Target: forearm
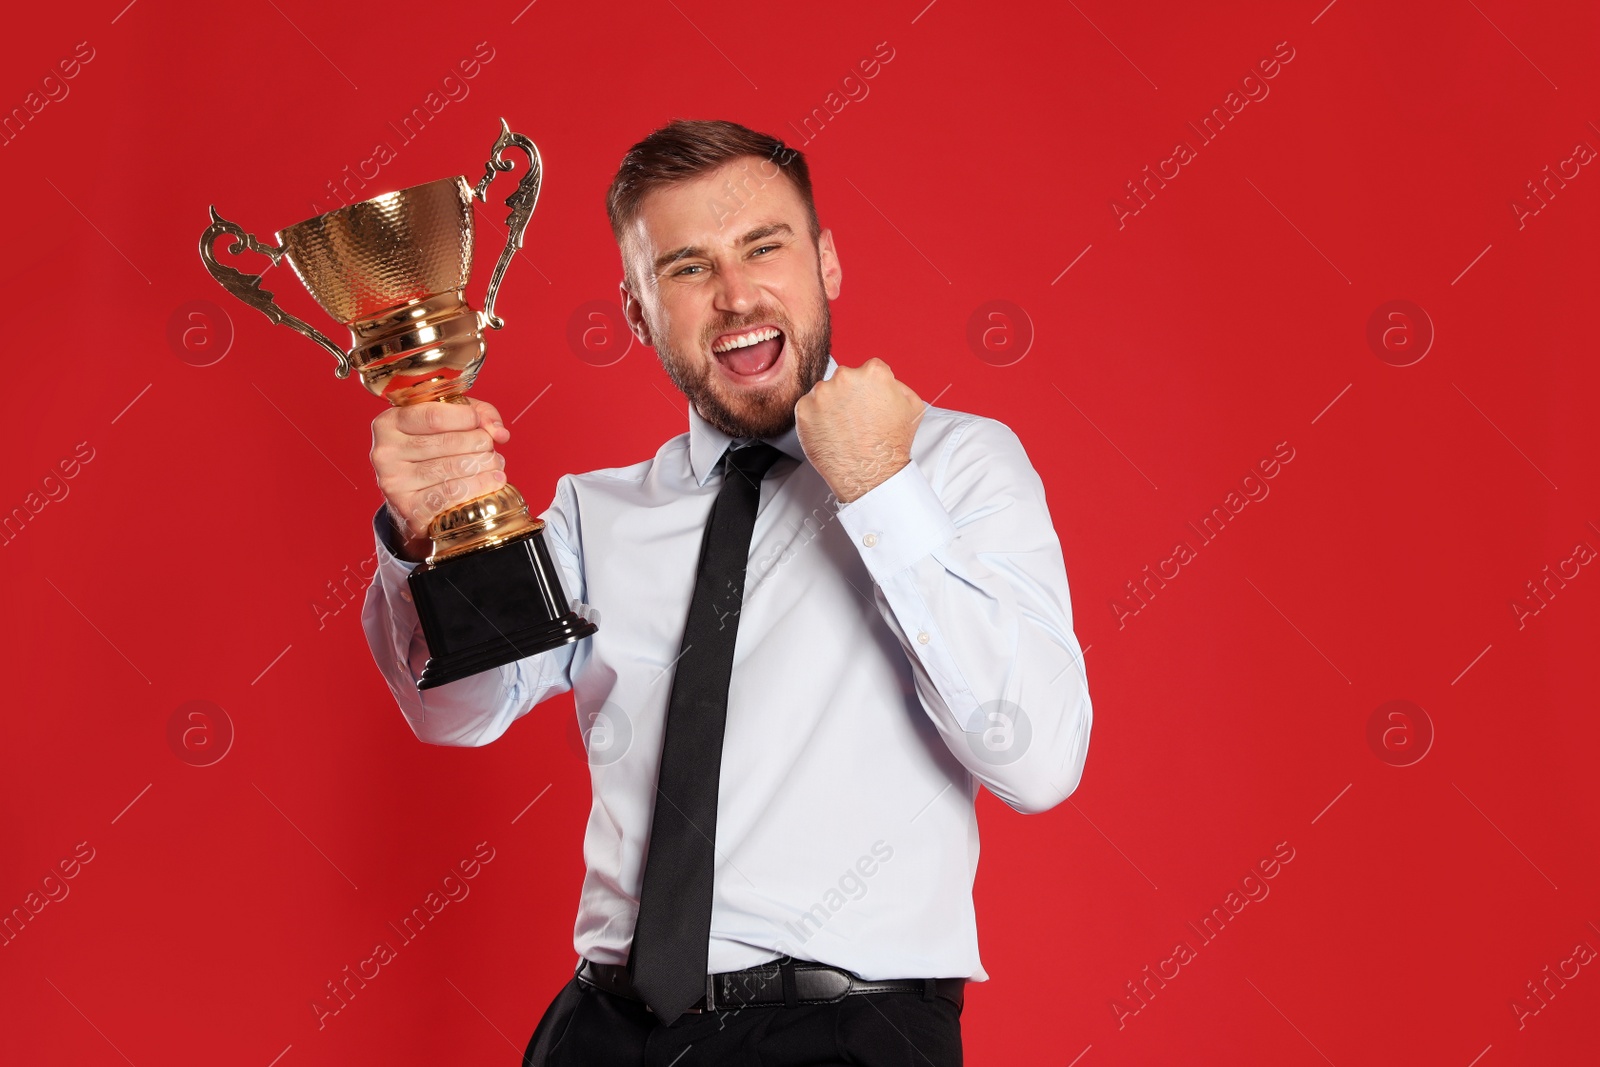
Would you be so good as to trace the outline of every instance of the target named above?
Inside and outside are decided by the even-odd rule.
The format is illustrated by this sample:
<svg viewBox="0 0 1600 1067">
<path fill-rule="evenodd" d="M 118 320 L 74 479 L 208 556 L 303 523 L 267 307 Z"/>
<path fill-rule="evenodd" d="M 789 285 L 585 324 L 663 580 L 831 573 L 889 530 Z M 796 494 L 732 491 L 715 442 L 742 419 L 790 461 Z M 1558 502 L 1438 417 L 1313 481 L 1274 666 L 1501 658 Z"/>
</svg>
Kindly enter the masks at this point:
<svg viewBox="0 0 1600 1067">
<path fill-rule="evenodd" d="M 901 632 L 902 645 L 911 661 L 919 699 L 953 754 L 998 797 L 1018 811 L 1038 813 L 1057 805 L 1077 788 L 1085 761 L 1093 714 L 1081 652 L 1069 624 L 1044 597 L 1018 591 L 1009 580 L 966 549 L 960 537 L 878 586 L 879 609 Z"/>
<path fill-rule="evenodd" d="M 393 555 L 392 528 L 384 529 L 388 520 L 382 511 L 375 519 L 380 561 L 362 607 L 362 626 L 375 661 L 414 734 L 425 743 L 452 746 L 482 746 L 501 736 L 513 722 L 540 701 L 565 690 L 565 666 L 573 654 L 570 646 L 486 671 L 424 691 L 415 688 L 430 655 L 407 584 L 407 575 L 417 565 Z"/>
<path fill-rule="evenodd" d="M 973 420 L 930 465 L 932 480 L 915 461 L 838 513 L 873 577 L 880 613 L 897 634 L 911 664 L 920 701 L 952 753 L 995 794 L 1018 811 L 1037 812 L 1055 806 L 1076 788 L 1085 763 L 1092 713 L 1081 651 L 1072 630 L 1070 599 L 1060 546 L 1044 502 L 1042 487 L 1013 433 L 991 420 Z"/>
</svg>

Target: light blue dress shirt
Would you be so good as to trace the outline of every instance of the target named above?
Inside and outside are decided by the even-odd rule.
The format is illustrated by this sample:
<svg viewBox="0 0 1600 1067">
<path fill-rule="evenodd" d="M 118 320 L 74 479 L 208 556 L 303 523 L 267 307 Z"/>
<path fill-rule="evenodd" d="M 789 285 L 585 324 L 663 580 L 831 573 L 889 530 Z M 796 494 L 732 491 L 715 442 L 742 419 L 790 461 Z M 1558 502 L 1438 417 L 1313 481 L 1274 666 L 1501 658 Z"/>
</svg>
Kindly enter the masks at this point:
<svg viewBox="0 0 1600 1067">
<path fill-rule="evenodd" d="M 849 969 L 865 979 L 960 977 L 983 981 L 971 889 L 980 851 L 974 801 L 981 784 L 1018 812 L 1041 813 L 1068 797 L 1081 779 L 1093 716 L 1082 655 L 1073 633 L 1067 574 L 1041 482 L 1015 433 L 994 419 L 928 406 L 916 429 L 911 462 L 864 495 L 842 507 L 802 451 L 795 429 L 767 442 L 784 452 L 762 484 L 739 620 L 720 778 L 710 972 L 738 970 L 786 954 Z M 376 662 L 417 738 L 436 745 L 479 746 L 493 741 L 543 700 L 571 690 L 589 753 L 593 798 L 584 844 L 586 868 L 575 929 L 576 952 L 598 963 L 625 964 L 636 917 L 668 701 L 708 515 L 722 483 L 718 459 L 732 441 L 689 408 L 689 427 L 646 462 L 560 477 L 543 533 L 570 596 L 600 625 L 595 637 L 421 693 L 414 686 L 429 655 L 405 579 L 416 565 L 394 557 L 384 509 L 374 517 L 380 562 L 361 619 Z"/>
</svg>

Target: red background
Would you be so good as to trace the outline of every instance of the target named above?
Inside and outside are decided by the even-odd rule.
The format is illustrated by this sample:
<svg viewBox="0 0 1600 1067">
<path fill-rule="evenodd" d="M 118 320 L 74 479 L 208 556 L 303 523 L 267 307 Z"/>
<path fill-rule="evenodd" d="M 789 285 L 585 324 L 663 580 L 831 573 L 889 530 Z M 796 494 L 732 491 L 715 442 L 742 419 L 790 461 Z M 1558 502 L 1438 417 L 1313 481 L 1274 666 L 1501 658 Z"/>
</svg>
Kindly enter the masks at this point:
<svg viewBox="0 0 1600 1067">
<path fill-rule="evenodd" d="M 985 795 L 977 899 L 988 984 L 972 988 L 963 1021 L 970 1064 L 1551 1064 L 1595 1056 L 1600 976 L 1588 965 L 1520 1022 L 1511 1002 L 1583 943 L 1600 949 L 1592 692 L 1600 581 L 1585 566 L 1521 624 L 1510 603 L 1582 543 L 1600 548 L 1592 315 L 1600 175 L 1587 165 L 1520 226 L 1511 202 L 1580 143 L 1599 148 L 1594 5 L 1475 2 L 1193 5 L 716 2 L 336 5 L 290 0 L 235 7 L 117 1 L 42 6 L 4 36 L 0 107 L 19 107 L 81 40 L 95 57 L 2 148 L 10 404 L 0 509 L 70 490 L 6 533 L 3 909 L 20 908 L 82 841 L 95 856 L 0 951 L 6 1063 L 511 1064 L 570 969 L 588 787 L 569 696 L 549 702 L 484 750 L 437 749 L 415 741 L 374 668 L 359 626 L 359 594 L 329 591 L 371 557 L 370 394 L 335 378 L 327 355 L 228 298 L 205 274 L 194 249 L 210 203 L 262 236 L 309 215 L 325 188 L 486 40 L 495 56 L 370 185 L 370 193 L 480 169 L 502 114 L 541 145 L 548 175 L 477 392 L 512 417 L 511 479 L 542 509 L 560 473 L 638 461 L 685 427 L 684 405 L 647 349 L 609 365 L 567 339 L 577 309 L 614 298 L 619 269 L 602 193 L 626 146 L 672 116 L 727 117 L 786 136 L 807 152 L 846 273 L 834 349 L 847 366 L 878 355 L 927 400 L 1000 418 L 1016 429 L 1044 479 L 1066 559 L 1097 719 L 1081 789 L 1051 813 L 1024 818 Z M 311 1003 L 484 840 L 496 856 L 423 934 L 319 1031 Z M 1110 202 L 1285 40 L 1295 56 L 1218 137 L 1120 228 Z M 1190 929 L 1282 841 L 1295 855 L 1211 945 Z M 1295 455 L 1211 545 L 1189 531 L 1282 441 Z M 1368 318 L 1391 299 L 1420 305 L 1437 336 L 1420 362 L 1391 365 L 1423 331 L 1415 312 L 1387 348 L 1367 341 Z M 883 41 L 894 57 L 808 141 L 792 129 Z M 1183 538 L 1199 555 L 1123 624 L 1110 604 Z M 1183 938 L 1198 955 L 1135 1014 L 1111 1005 Z M 187 749 L 167 732 L 179 707 L 199 699 L 219 706 Z M 968 342 L 974 311 L 996 299 L 1016 305 L 987 344 Z M 1369 742 L 1368 720 L 1391 699 L 1420 707 L 1385 740 Z M 185 344 L 168 338 L 196 299 L 224 308 Z M 82 441 L 93 453 L 69 481 L 44 482 Z M 218 763 L 185 762 L 221 736 L 224 717 L 235 737 Z M 284 271 L 268 287 L 324 323 Z"/>
</svg>

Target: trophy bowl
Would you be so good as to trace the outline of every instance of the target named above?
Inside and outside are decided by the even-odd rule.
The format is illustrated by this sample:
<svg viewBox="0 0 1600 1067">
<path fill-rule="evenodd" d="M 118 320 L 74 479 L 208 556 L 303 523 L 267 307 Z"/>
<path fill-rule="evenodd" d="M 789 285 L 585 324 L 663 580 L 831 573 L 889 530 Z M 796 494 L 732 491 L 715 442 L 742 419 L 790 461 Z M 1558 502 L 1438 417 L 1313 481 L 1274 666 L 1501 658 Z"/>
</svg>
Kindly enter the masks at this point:
<svg viewBox="0 0 1600 1067">
<path fill-rule="evenodd" d="M 300 222 L 277 233 L 277 238 L 298 278 L 321 307 L 352 331 L 351 363 L 369 390 L 397 405 L 440 399 L 465 392 L 472 385 L 486 349 L 477 313 L 463 299 L 473 262 L 472 188 L 459 176 L 388 193 Z"/>
</svg>

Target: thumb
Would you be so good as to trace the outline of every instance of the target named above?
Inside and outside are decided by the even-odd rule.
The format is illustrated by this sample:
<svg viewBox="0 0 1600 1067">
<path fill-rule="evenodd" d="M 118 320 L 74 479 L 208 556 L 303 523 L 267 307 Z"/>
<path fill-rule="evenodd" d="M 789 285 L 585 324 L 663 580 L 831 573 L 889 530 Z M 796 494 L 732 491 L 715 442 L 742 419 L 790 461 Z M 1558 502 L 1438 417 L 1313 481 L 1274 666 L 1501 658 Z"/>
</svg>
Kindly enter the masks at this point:
<svg viewBox="0 0 1600 1067">
<path fill-rule="evenodd" d="M 498 444 L 502 444 L 509 440 L 510 433 L 498 411 L 492 404 L 473 398 L 468 398 L 478 416 L 478 424 L 489 433 L 494 441 Z"/>
</svg>

